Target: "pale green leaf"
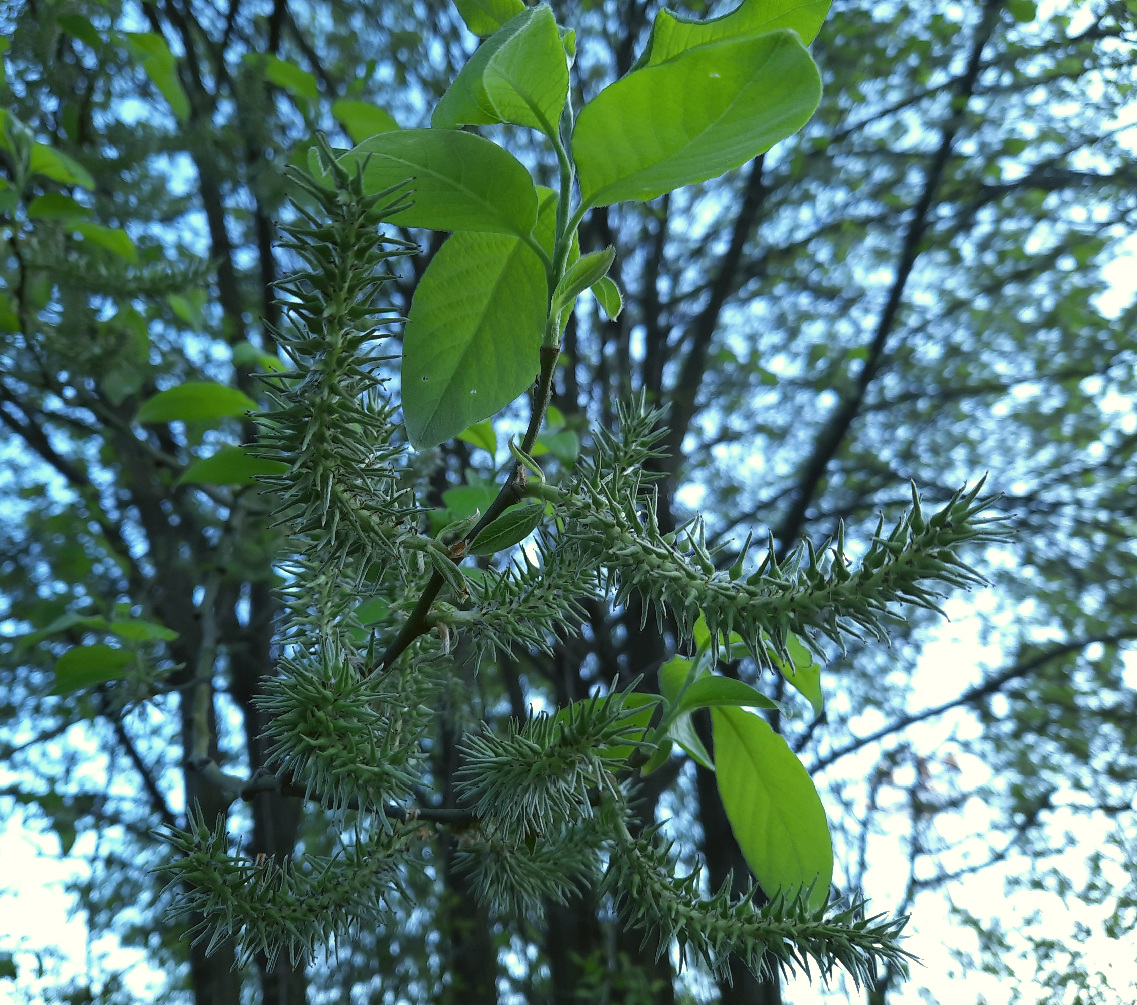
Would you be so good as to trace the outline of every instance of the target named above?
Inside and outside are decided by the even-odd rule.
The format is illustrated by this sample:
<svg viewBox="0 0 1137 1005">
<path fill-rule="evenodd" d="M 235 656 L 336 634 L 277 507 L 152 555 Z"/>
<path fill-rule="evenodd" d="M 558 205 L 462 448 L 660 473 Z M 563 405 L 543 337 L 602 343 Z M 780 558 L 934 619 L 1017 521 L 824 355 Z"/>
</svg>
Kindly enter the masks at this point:
<svg viewBox="0 0 1137 1005">
<path fill-rule="evenodd" d="M 668 729 L 668 736 L 700 765 L 710 770 L 715 770 L 714 761 L 694 728 L 690 713 L 683 713 L 676 718 Z"/>
<path fill-rule="evenodd" d="M 224 447 L 210 457 L 197 460 L 186 469 L 178 479 L 177 484 L 214 484 L 243 485 L 256 484 L 257 476 L 281 474 L 289 470 L 284 462 L 251 456 L 244 447 Z"/>
<path fill-rule="evenodd" d="M 492 422 L 487 419 L 472 425 L 459 434 L 458 438 L 472 445 L 486 450 L 492 458 L 496 455 L 497 445 L 497 439 Z"/>
<path fill-rule="evenodd" d="M 572 139 L 583 201 L 592 207 L 628 200 L 649 200 L 681 186 L 716 177 L 750 160 L 801 127 L 815 111 L 821 95 L 821 76 L 796 32 L 784 29 L 757 37 L 726 40 L 694 48 L 665 63 L 640 69 L 611 84 L 581 110 Z"/>
<path fill-rule="evenodd" d="M 137 262 L 137 251 L 131 238 L 122 229 L 106 227 L 89 221 L 78 221 L 73 224 L 74 231 L 80 234 L 88 241 L 104 248 L 131 263 Z"/>
<path fill-rule="evenodd" d="M 450 520 L 462 520 L 479 511 L 485 512 L 499 493 L 497 487 L 492 485 L 464 485 L 445 491 L 441 497 L 447 509 Z"/>
<path fill-rule="evenodd" d="M 580 442 L 575 432 L 568 430 L 558 432 L 545 432 L 539 435 L 535 442 L 532 456 L 539 456 L 545 453 L 550 453 L 565 466 L 570 466 L 574 464 L 579 454 Z"/>
<path fill-rule="evenodd" d="M 62 655 L 56 662 L 54 670 L 55 678 L 52 694 L 65 694 L 120 678 L 124 670 L 133 660 L 134 654 L 128 650 L 113 648 L 105 644 L 99 643 L 91 645 L 75 647 Z"/>
<path fill-rule="evenodd" d="M 606 277 L 615 256 L 615 249 L 610 246 L 602 251 L 584 255 L 568 268 L 557 286 L 553 296 L 554 310 L 563 305 L 572 303 L 580 293 Z"/>
<path fill-rule="evenodd" d="M 802 694 L 810 703 L 815 715 L 821 715 L 824 710 L 824 697 L 820 680 L 821 668 L 808 648 L 795 635 L 788 635 L 787 644 L 794 665 L 788 666 L 783 660 L 775 659 L 778 668 L 787 682 Z"/>
<path fill-rule="evenodd" d="M 599 280 L 590 288 L 609 320 L 616 320 L 622 309 L 622 297 L 618 285 L 610 277 L 606 276 Z"/>
<path fill-rule="evenodd" d="M 399 129 L 398 124 L 387 111 L 365 101 L 342 99 L 333 103 L 331 110 L 333 117 L 345 128 L 353 143 L 358 143 L 374 135 Z"/>
<path fill-rule="evenodd" d="M 111 633 L 129 641 L 142 642 L 171 641 L 178 638 L 178 633 L 160 624 L 139 619 L 111 620 L 106 626 Z"/>
<path fill-rule="evenodd" d="M 71 197 L 58 192 L 48 192 L 34 198 L 27 208 L 27 214 L 30 219 L 83 219 L 90 216 L 91 210 L 79 203 Z"/>
<path fill-rule="evenodd" d="M 251 53 L 246 55 L 246 61 L 262 64 L 265 77 L 268 81 L 285 90 L 295 97 L 309 101 L 317 101 L 320 96 L 317 80 L 313 74 L 288 61 L 275 56 L 266 56 Z"/>
<path fill-rule="evenodd" d="M 467 27 L 475 36 L 489 37 L 507 22 L 525 9 L 523 0 L 454 0 L 455 5 Z"/>
<path fill-rule="evenodd" d="M 212 382 L 189 382 L 158 393 L 141 405 L 135 420 L 139 422 L 204 421 L 228 417 L 242 416 L 258 407 L 255 401 L 236 388 Z"/>
<path fill-rule="evenodd" d="M 408 436 L 415 447 L 432 446 L 461 433 L 468 426 L 496 413 L 532 385 L 539 368 L 539 346 L 546 315 L 547 289 L 544 267 L 531 249 L 515 237 L 481 233 L 453 233 L 430 262 L 415 292 L 405 329 L 402 377 L 402 400 Z"/>
<path fill-rule="evenodd" d="M 101 48 L 101 39 L 98 32 L 89 19 L 79 14 L 60 14 L 56 16 L 56 21 L 65 32 L 98 52 Z"/>
<path fill-rule="evenodd" d="M 530 174 L 517 159 L 497 145 L 471 133 L 453 130 L 414 129 L 387 132 L 366 140 L 341 157 L 341 162 L 352 171 L 356 163 L 366 162 L 364 181 L 366 192 L 376 193 L 412 179 L 408 191 L 414 205 L 390 218 L 397 225 L 448 231 L 472 231 L 529 236 L 537 219 L 538 199 Z"/>
<path fill-rule="evenodd" d="M 679 707 L 684 713 L 703 707 L 733 706 L 775 709 L 779 707 L 776 702 L 767 697 L 745 682 L 731 678 L 708 674 L 694 681 L 681 698 Z"/>
<path fill-rule="evenodd" d="M 803 765 L 786 743 L 761 717 L 737 708 L 712 708 L 716 774 L 719 790 L 733 832 L 747 862 L 765 893 L 771 897 L 781 894 L 793 896 L 810 887 L 809 905 L 817 910 L 827 903 L 833 863 L 832 846 L 825 812 L 813 782 Z"/>
<path fill-rule="evenodd" d="M 568 90 L 568 69 L 566 55 L 552 11 L 545 3 L 518 14 L 479 48 L 450 85 L 431 117 L 434 128 L 453 128 L 462 124 L 487 124 L 506 122 L 533 127 L 551 136 L 555 135 Z"/>
<path fill-rule="evenodd" d="M 123 37 L 139 59 L 144 70 L 152 82 L 166 100 L 178 121 L 183 122 L 187 120 L 190 112 L 189 102 L 177 74 L 177 62 L 163 36 L 155 33 L 124 33 Z"/>
<path fill-rule="evenodd" d="M 664 62 L 692 48 L 721 40 L 752 37 L 781 28 L 794 29 L 806 45 L 815 38 L 829 10 L 830 0 L 743 0 L 739 7 L 719 17 L 704 20 L 690 18 L 663 8 L 657 14 L 647 46 L 632 70 Z"/>
<path fill-rule="evenodd" d="M 78 185 L 87 189 L 94 189 L 94 182 L 89 172 L 70 157 L 43 143 L 34 142 L 31 148 L 28 169 L 30 173 L 37 173 L 65 185 Z"/>
<path fill-rule="evenodd" d="M 555 17 L 547 5 L 543 3 L 516 17 L 525 21 L 520 30 L 490 58 L 482 74 L 482 83 L 491 107 L 496 111 L 498 121 L 530 126 L 549 136 L 555 136 L 568 92 L 568 65 Z"/>
</svg>

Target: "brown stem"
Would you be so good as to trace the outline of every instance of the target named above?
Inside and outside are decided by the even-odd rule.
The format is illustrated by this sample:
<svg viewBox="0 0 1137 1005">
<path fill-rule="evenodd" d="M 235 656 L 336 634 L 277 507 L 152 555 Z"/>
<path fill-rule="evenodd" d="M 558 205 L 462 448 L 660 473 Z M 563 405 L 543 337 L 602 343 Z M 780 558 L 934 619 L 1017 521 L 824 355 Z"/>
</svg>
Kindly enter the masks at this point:
<svg viewBox="0 0 1137 1005">
<path fill-rule="evenodd" d="M 430 629 L 429 612 L 444 583 L 444 578 L 436 572 L 432 576 L 414 608 L 398 634 L 375 663 L 366 670 L 367 675 L 374 675 L 390 667 L 412 642 Z M 541 369 L 535 386 L 530 421 L 520 448 L 522 453 L 530 453 L 543 423 L 551 397 L 559 347 L 542 347 L 540 351 Z M 461 541 L 452 546 L 451 551 L 458 564 L 467 550 L 461 546 L 473 541 L 483 529 L 503 512 L 522 498 L 527 477 L 526 468 L 516 461 L 494 501 L 479 520 Z"/>
</svg>

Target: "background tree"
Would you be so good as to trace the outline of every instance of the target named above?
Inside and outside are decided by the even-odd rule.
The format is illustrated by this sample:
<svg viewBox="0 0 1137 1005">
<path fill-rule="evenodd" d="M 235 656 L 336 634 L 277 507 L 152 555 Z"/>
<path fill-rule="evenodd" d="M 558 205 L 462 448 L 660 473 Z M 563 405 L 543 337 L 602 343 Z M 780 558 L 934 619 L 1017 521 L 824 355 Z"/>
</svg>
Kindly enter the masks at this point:
<svg viewBox="0 0 1137 1005">
<path fill-rule="evenodd" d="M 701 508 L 729 566 L 743 526 L 766 526 L 783 555 L 801 537 L 823 538 L 843 518 L 856 541 L 908 497 L 907 480 L 948 490 L 984 469 L 1009 497 L 1017 545 L 986 557 L 995 588 L 980 609 L 992 642 L 985 667 L 952 667 L 930 705 L 913 684 L 928 625 L 896 630 L 889 653 L 834 652 L 826 668 L 827 715 L 779 722 L 841 808 L 849 885 L 864 877 L 886 809 L 908 819 L 911 877 L 893 899 L 920 912 L 920 894 L 990 861 L 1027 856 L 1026 881 L 1104 902 L 1117 937 L 1133 928 L 1109 863 L 1132 853 L 1134 688 L 1124 660 L 1132 629 L 1134 436 L 1132 307 L 1103 315 L 1101 269 L 1132 230 L 1133 180 L 1120 118 L 1132 84 L 1133 12 L 1123 3 L 1086 5 L 1070 15 L 1011 0 L 936 11 L 837 3 L 813 49 L 827 84 L 820 112 L 803 133 L 721 182 L 687 188 L 646 206 L 595 212 L 581 236 L 584 251 L 616 245 L 626 309 L 613 323 L 582 307 L 569 327 L 555 403 L 567 425 L 546 446 L 568 457 L 585 415 L 610 427 L 612 402 L 638 388 L 669 408 L 669 459 L 661 463 L 661 525 L 667 530 Z M 217 755 L 253 773 L 265 760 L 255 696 L 273 661 L 272 531 L 250 518 L 232 555 L 214 550 L 239 490 L 179 480 L 195 459 L 252 434 L 229 419 L 183 429 L 132 425 L 139 402 L 166 384 L 213 378 L 254 395 L 280 266 L 271 246 L 284 201 L 280 165 L 307 149 L 316 126 L 364 135 L 387 124 L 420 125 L 474 43 L 444 5 L 146 5 L 129 8 L 34 4 L 6 10 L 8 110 L 63 159 L 37 146 L 41 174 L 21 204 L 6 189 L 7 293 L 0 412 L 12 465 L 2 582 L 11 630 L 28 634 L 5 649 L 9 793 L 47 818 L 67 846 L 77 830 L 122 837 L 122 853 L 104 854 L 81 894 L 95 928 L 115 929 L 206 1001 L 234 1000 L 240 981 L 225 953 L 189 956 L 154 910 L 156 886 L 139 868 L 162 858 L 147 829 L 218 793 L 184 764 L 190 707 L 179 700 L 201 658 L 216 658 Z M 261 966 L 264 1000 L 294 1000 L 305 988 L 380 985 L 416 1000 L 434 994 L 443 973 L 464 1000 L 495 1000 L 500 980 L 533 1001 L 562 1000 L 584 986 L 617 1000 L 671 995 L 672 969 L 616 929 L 600 903 L 550 908 L 550 931 L 510 932 L 474 904 L 443 850 L 436 872 L 413 879 L 423 912 L 311 974 Z M 570 702 L 595 684 L 655 671 L 672 645 L 633 604 L 614 616 L 592 607 L 587 631 L 544 661 L 525 653 L 454 685 L 454 735 L 470 715 L 522 714 L 531 701 Z M 656 7 L 635 3 L 554 5 L 559 18 L 604 41 L 578 53 L 577 106 L 634 63 Z M 745 871 L 708 776 L 674 760 L 646 792 L 643 815 L 697 813 L 712 888 Z M 120 642 L 139 653 L 135 683 L 53 696 L 52 661 L 74 643 L 99 641 L 128 618 L 153 625 Z M 1044 864 L 1074 816 L 1110 820 L 1082 891 L 1058 886 Z M 249 848 L 289 857 L 303 828 L 300 801 L 264 792 L 249 806 Z M 460 509 L 454 488 L 492 473 L 488 453 L 461 440 L 422 460 L 444 506 Z M 52 742 L 79 720 L 124 788 L 89 784 Z M 952 814 L 970 822 L 979 803 L 989 806 L 970 855 L 938 844 Z M 777 1000 L 738 971 L 723 1001 Z M 964 710 L 941 743 L 912 727 Z M 442 789 L 454 762 L 447 732 L 434 752 Z M 1040 972 L 1061 978 L 1084 964 L 1051 955 Z M 885 1001 L 895 982 L 882 972 L 874 1000 Z M 403 303 L 427 255 L 411 260 Z"/>
</svg>

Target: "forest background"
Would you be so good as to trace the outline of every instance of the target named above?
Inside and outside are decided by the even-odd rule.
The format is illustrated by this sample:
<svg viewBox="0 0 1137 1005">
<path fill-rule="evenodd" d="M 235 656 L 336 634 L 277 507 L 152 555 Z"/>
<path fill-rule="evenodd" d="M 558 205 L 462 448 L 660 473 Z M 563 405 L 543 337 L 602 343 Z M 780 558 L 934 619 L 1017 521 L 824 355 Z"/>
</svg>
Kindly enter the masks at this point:
<svg viewBox="0 0 1137 1005">
<path fill-rule="evenodd" d="M 660 521 L 673 526 L 700 510 L 728 566 L 752 526 L 783 554 L 804 536 L 821 541 L 843 520 L 853 541 L 908 502 L 910 479 L 935 503 L 987 471 L 1011 518 L 1013 544 L 972 556 L 993 586 L 947 602 L 951 627 L 921 613 L 894 630 L 891 647 L 833 651 L 824 666 L 825 718 L 790 691 L 778 726 L 814 773 L 833 822 L 840 887 L 865 888 L 875 909 L 913 913 L 910 932 L 959 945 L 956 973 L 989 973 L 1002 1000 L 1131 1001 L 1133 975 L 1106 963 L 1125 956 L 1137 925 L 1137 677 L 1132 659 L 1137 493 L 1134 304 L 1107 293 L 1137 211 L 1131 142 L 1135 5 L 986 0 L 941 7 L 836 2 L 811 49 L 825 79 L 821 109 L 803 131 L 727 177 L 640 205 L 593 211 L 580 234 L 584 251 L 615 245 L 625 308 L 614 322 L 585 301 L 569 324 L 542 463 L 571 467 L 591 421 L 611 428 L 614 403 L 639 388 L 670 408 Z M 60 854 L 82 862 L 72 889 L 91 933 L 142 952 L 147 965 L 124 972 L 120 954 L 91 952 L 86 979 L 56 979 L 51 946 L 0 943 L 0 979 L 60 1001 L 128 1001 L 155 974 L 188 998 L 209 986 L 274 1002 L 338 995 L 477 1001 L 803 1000 L 809 990 L 674 972 L 588 898 L 549 910 L 549 931 L 508 927 L 476 906 L 445 858 L 416 883 L 420 906 L 398 925 L 307 971 L 265 966 L 235 976 L 226 957 L 188 951 L 149 871 L 168 853 L 150 829 L 177 819 L 197 783 L 185 765 L 176 661 L 193 666 L 193 618 L 219 529 L 242 486 L 191 466 L 248 435 L 231 420 L 134 431 L 138 404 L 164 386 L 203 378 L 258 393 L 250 372 L 274 364 L 265 324 L 280 321 L 272 287 L 293 265 L 273 244 L 287 209 L 283 165 L 303 161 L 318 129 L 342 146 L 387 128 L 420 126 L 476 42 L 444 3 L 29 3 L 3 8 L 5 141 L 19 120 L 39 141 L 33 187 L 0 186 L 6 244 L 0 300 L 0 422 L 4 526 L 0 530 L 3 815 L 56 837 Z M 590 607 L 585 631 L 546 659 L 526 654 L 454 675 L 453 731 L 474 715 L 494 721 L 659 669 L 669 643 L 637 610 Z M 253 772 L 265 759 L 255 698 L 273 657 L 272 531 L 253 527 L 210 611 L 223 635 L 216 671 L 219 744 L 229 764 Z M 647 787 L 650 809 L 705 857 L 712 887 L 746 872 L 709 775 L 676 757 Z M 633 64 L 658 5 L 633 1 L 552 5 L 584 40 L 572 76 L 577 107 Z M 484 503 L 522 412 L 507 411 L 493 426 L 421 457 L 437 506 L 456 516 Z M 265 793 L 245 810 L 249 839 L 279 855 L 320 842 L 319 824 L 293 799 Z M 129 686 L 60 687 L 56 659 L 74 645 L 115 634 L 139 670 Z M 946 961 L 903 987 L 886 971 L 866 993 L 837 984 L 834 998 L 877 1002 L 945 996 Z M 439 235 L 412 234 L 423 247 L 392 294 L 403 310 Z M 555 172 L 525 134 L 493 131 L 540 174 Z M 1005 902 L 973 897 L 970 876 L 1010 887 Z M 453 758 L 443 729 L 434 768 L 444 780 Z M 683 6 L 701 17 L 730 7 Z"/>
</svg>

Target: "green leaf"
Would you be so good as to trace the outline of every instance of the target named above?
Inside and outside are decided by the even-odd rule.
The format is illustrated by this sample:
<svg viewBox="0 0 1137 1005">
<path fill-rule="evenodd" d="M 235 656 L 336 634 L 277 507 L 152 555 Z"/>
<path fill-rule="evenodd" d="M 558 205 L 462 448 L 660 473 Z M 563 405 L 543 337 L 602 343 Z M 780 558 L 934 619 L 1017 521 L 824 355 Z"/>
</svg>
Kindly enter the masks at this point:
<svg viewBox="0 0 1137 1005">
<path fill-rule="evenodd" d="M 455 521 L 462 520 L 479 511 L 486 512 L 498 494 L 497 486 L 490 485 L 465 485 L 450 489 L 443 493 L 442 499 L 450 515 L 450 519 Z"/>
<path fill-rule="evenodd" d="M 137 252 L 133 242 L 124 230 L 107 227 L 88 221 L 76 221 L 73 226 L 75 231 L 83 236 L 85 240 L 102 247 L 131 263 L 137 263 Z"/>
<path fill-rule="evenodd" d="M 417 448 L 432 446 L 459 434 L 473 423 L 493 415 L 532 385 L 539 368 L 539 347 L 546 314 L 547 284 L 543 265 L 530 248 L 514 237 L 481 233 L 453 233 L 430 262 L 415 292 L 405 329 L 402 386 L 404 418 L 411 444 Z"/>
<path fill-rule="evenodd" d="M 532 456 L 539 456 L 545 453 L 551 453 L 560 462 L 567 467 L 574 464 L 579 454 L 580 444 L 577 434 L 569 429 L 561 432 L 546 432 L 539 435 L 535 442 Z"/>
<path fill-rule="evenodd" d="M 668 729 L 668 734 L 671 738 L 677 744 L 700 765 L 710 770 L 715 770 L 714 762 L 694 728 L 690 713 L 683 713 L 676 718 Z"/>
<path fill-rule="evenodd" d="M 1035 20 L 1037 13 L 1037 4 L 1032 0 L 1009 0 L 1007 7 L 1017 23 L 1029 23 Z"/>
<path fill-rule="evenodd" d="M 505 23 L 526 9 L 522 0 L 454 0 L 455 6 L 467 27 L 475 36 L 488 37 L 502 27 Z"/>
<path fill-rule="evenodd" d="M 367 599 L 358 605 L 354 612 L 355 616 L 362 625 L 367 625 L 381 622 L 385 620 L 390 610 L 390 602 L 386 597 L 376 596 Z"/>
<path fill-rule="evenodd" d="M 592 286 L 591 291 L 610 320 L 616 320 L 622 309 L 622 296 L 616 283 L 609 277 L 605 276 Z"/>
<path fill-rule="evenodd" d="M 532 127 L 550 136 L 555 136 L 567 95 L 569 81 L 566 55 L 552 10 L 545 3 L 518 14 L 479 48 L 450 85 L 432 114 L 432 127 L 450 129 L 463 124 L 489 124 L 505 122 Z"/>
<path fill-rule="evenodd" d="M 52 694 L 65 694 L 122 677 L 122 672 L 133 660 L 134 654 L 128 650 L 113 648 L 102 643 L 72 648 L 57 660 L 54 668 L 55 682 Z"/>
<path fill-rule="evenodd" d="M 788 666 L 780 659 L 775 660 L 779 670 L 788 683 L 802 694 L 810 703 L 815 715 L 820 716 L 824 711 L 824 697 L 820 681 L 821 667 L 815 660 L 811 651 L 794 635 L 788 635 L 787 646 L 793 660 L 793 667 Z"/>
<path fill-rule="evenodd" d="M 241 416 L 258 408 L 257 403 L 236 388 L 212 382 L 189 382 L 158 393 L 141 405 L 135 421 L 144 423 L 178 421 L 206 421 L 220 418 Z"/>
<path fill-rule="evenodd" d="M 56 16 L 56 21 L 63 30 L 74 38 L 84 43 L 97 51 L 101 48 L 101 39 L 98 32 L 88 18 L 78 14 L 62 14 Z"/>
<path fill-rule="evenodd" d="M 281 474 L 288 470 L 288 466 L 283 462 L 252 456 L 242 447 L 224 447 L 212 456 L 198 460 L 189 466 L 177 480 L 177 484 L 212 484 L 245 485 L 256 484 L 257 476 Z"/>
<path fill-rule="evenodd" d="M 459 439 L 486 450 L 492 458 L 496 456 L 497 440 L 492 422 L 487 419 L 472 425 L 458 435 Z"/>
<path fill-rule="evenodd" d="M 139 59 L 144 70 L 151 81 L 166 100 L 179 122 L 184 122 L 189 118 L 190 106 L 177 74 L 177 62 L 162 35 L 154 33 L 124 33 L 123 37 Z"/>
<path fill-rule="evenodd" d="M 64 219 L 69 220 L 82 219 L 90 216 L 91 210 L 69 196 L 56 192 L 49 192 L 34 198 L 27 208 L 27 216 L 32 219 Z"/>
<path fill-rule="evenodd" d="M 492 555 L 518 544 L 530 535 L 540 525 L 545 513 L 545 504 L 543 500 L 527 499 L 506 511 L 486 526 L 474 540 L 470 550 L 474 555 L 483 556 Z"/>
<path fill-rule="evenodd" d="M 311 73 L 288 61 L 275 56 L 250 53 L 244 57 L 245 61 L 262 65 L 265 78 L 271 83 L 287 91 L 295 97 L 314 102 L 319 100 L 320 94 L 316 77 Z"/>
<path fill-rule="evenodd" d="M 106 623 L 106 629 L 113 634 L 128 641 L 141 642 L 171 641 L 179 637 L 179 633 L 160 624 L 139 619 L 113 620 Z"/>
<path fill-rule="evenodd" d="M 806 45 L 815 38 L 828 13 L 831 0 L 744 0 L 740 6 L 722 16 L 705 20 L 690 18 L 663 8 L 658 12 L 646 48 L 634 66 L 633 71 L 647 65 L 656 65 L 671 59 L 695 47 L 722 40 L 752 37 L 781 28 L 794 29 Z"/>
<path fill-rule="evenodd" d="M 399 129 L 398 124 L 388 112 L 367 102 L 356 100 L 341 99 L 333 103 L 331 110 L 333 117 L 345 128 L 353 143 L 358 143 L 374 135 Z"/>
<path fill-rule="evenodd" d="M 37 173 L 65 185 L 78 185 L 87 189 L 94 189 L 94 181 L 88 171 L 70 157 L 43 143 L 35 142 L 31 149 L 28 169 L 30 173 Z"/>
<path fill-rule="evenodd" d="M 581 292 L 599 282 L 607 275 L 615 256 L 615 248 L 610 246 L 602 251 L 584 255 L 568 268 L 554 291 L 552 310 L 559 310 L 562 306 L 572 303 Z"/>
<path fill-rule="evenodd" d="M 7 979 L 16 980 L 18 977 L 18 968 L 13 956 L 10 952 L 2 952 L 0 955 L 0 980 Z"/>
<path fill-rule="evenodd" d="M 234 366 L 256 368 L 269 373 L 285 371 L 286 367 L 277 356 L 267 352 L 247 341 L 236 344 L 232 350 L 232 361 Z M 173 302 L 175 294 L 169 299 Z"/>
<path fill-rule="evenodd" d="M 727 816 L 745 858 L 767 896 L 793 896 L 810 886 L 809 905 L 818 910 L 827 902 L 833 862 L 832 846 L 824 809 L 813 782 L 798 758 L 761 717 L 737 708 L 712 708 L 717 783 Z"/>
<path fill-rule="evenodd" d="M 727 40 L 696 47 L 665 63 L 636 70 L 607 87 L 580 111 L 572 141 L 584 204 L 601 206 L 627 200 L 649 200 L 681 186 L 713 178 L 750 160 L 804 125 L 820 102 L 821 76 L 796 32 L 784 29 L 757 37 Z"/>
<path fill-rule="evenodd" d="M 708 674 L 694 681 L 681 698 L 679 706 L 682 712 L 690 712 L 697 708 L 725 706 L 777 709 L 778 704 L 745 682 L 731 678 Z"/>
<path fill-rule="evenodd" d="M 364 161 L 364 191 L 375 194 L 413 178 L 408 190 L 415 204 L 390 218 L 391 222 L 403 226 L 450 231 L 475 231 L 529 237 L 537 218 L 537 193 L 529 173 L 518 160 L 494 143 L 466 131 L 417 129 L 387 132 L 364 141 L 339 159 L 350 170 Z"/>
</svg>

